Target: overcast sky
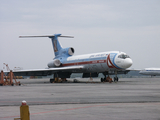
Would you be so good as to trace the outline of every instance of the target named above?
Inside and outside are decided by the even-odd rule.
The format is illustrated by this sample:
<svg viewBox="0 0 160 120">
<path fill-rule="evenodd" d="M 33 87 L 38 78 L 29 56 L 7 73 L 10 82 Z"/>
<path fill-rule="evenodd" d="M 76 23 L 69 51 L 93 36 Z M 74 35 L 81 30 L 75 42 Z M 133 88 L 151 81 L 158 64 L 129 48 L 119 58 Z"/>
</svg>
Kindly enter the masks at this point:
<svg viewBox="0 0 160 120">
<path fill-rule="evenodd" d="M 160 0 L 11 0 L 0 0 L 0 69 L 4 68 L 3 67 L 3 63 L 7 63 L 12 70 L 15 67 L 23 67 L 23 69 L 43 68 L 47 67 L 47 63 L 53 59 L 54 55 L 51 40 L 47 38 L 19 38 L 19 36 L 24 35 L 51 35 L 56 33 L 60 33 L 63 35 L 71 35 L 75 38 L 59 38 L 60 41 L 63 47 L 73 47 L 75 50 L 75 55 L 85 54 L 92 53 L 110 51 L 116 50 L 125 52 L 132 58 L 133 62 L 132 68 L 138 69 L 139 68 L 141 69 L 149 67 L 160 67 Z"/>
</svg>

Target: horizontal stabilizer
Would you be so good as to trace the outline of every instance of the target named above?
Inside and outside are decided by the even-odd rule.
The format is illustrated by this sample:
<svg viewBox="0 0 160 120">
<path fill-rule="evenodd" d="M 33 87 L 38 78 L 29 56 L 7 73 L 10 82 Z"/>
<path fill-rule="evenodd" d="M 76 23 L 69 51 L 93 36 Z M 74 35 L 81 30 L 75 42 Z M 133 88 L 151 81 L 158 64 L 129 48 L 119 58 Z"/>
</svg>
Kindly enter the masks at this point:
<svg viewBox="0 0 160 120">
<path fill-rule="evenodd" d="M 52 38 L 56 36 L 58 37 L 62 37 L 71 38 L 75 38 L 72 36 L 63 36 L 59 35 L 61 36 L 57 35 L 44 35 L 42 36 L 19 36 L 19 38 L 23 38 L 36 37 L 47 37 Z"/>
</svg>

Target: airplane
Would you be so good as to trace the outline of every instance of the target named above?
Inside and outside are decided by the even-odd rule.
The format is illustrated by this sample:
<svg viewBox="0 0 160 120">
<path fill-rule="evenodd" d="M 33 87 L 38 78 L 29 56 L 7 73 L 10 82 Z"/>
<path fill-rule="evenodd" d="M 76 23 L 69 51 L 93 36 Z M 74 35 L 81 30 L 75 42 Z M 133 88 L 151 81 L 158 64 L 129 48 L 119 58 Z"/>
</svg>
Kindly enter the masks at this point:
<svg viewBox="0 0 160 120">
<path fill-rule="evenodd" d="M 144 75 L 158 76 L 160 75 L 160 68 L 146 68 L 142 70 L 138 73 Z"/>
<path fill-rule="evenodd" d="M 118 51 L 112 51 L 96 53 L 80 55 L 73 56 L 74 52 L 75 52 L 74 48 L 70 47 L 64 48 L 63 49 L 58 39 L 58 37 L 74 38 L 71 36 L 63 36 L 60 34 L 53 34 L 55 35 L 35 36 L 20 36 L 20 38 L 39 37 L 47 37 L 51 39 L 53 47 L 53 49 L 55 57 L 47 64 L 48 68 L 42 69 L 19 70 L 13 71 L 14 75 L 25 76 L 42 76 L 53 75 L 53 78 L 49 81 L 52 83 L 58 79 L 60 78 L 64 81 L 71 76 L 72 73 L 83 73 L 82 78 L 87 78 L 98 77 L 99 73 L 103 73 L 104 77 L 105 78 L 101 78 L 101 82 L 105 82 L 107 78 L 106 76 L 107 74 L 110 79 L 109 75 L 115 75 L 114 80 L 114 81 L 118 81 L 117 73 L 118 74 L 126 74 L 131 70 L 127 69 L 133 64 L 132 60 L 126 53 Z"/>
</svg>

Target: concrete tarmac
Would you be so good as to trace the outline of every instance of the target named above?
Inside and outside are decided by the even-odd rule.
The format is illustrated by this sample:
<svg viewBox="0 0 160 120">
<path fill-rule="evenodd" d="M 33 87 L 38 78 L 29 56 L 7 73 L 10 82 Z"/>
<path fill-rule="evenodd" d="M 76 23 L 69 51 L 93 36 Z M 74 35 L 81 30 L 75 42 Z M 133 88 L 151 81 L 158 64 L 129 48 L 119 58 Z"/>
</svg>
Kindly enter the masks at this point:
<svg viewBox="0 0 160 120">
<path fill-rule="evenodd" d="M 71 78 L 68 83 L 49 83 L 49 79 L 23 79 L 19 81 L 23 84 L 20 86 L 0 86 L 0 92 L 1 90 L 0 99 L 0 120 L 12 120 L 19 117 L 20 113 L 19 107 L 22 100 L 26 100 L 30 110 L 30 119 L 33 120 L 95 120 L 109 120 L 107 119 L 116 120 L 160 120 L 160 78 L 121 78 L 119 82 L 115 83 L 101 83 L 99 79 L 93 79 L 93 81 L 89 81 L 89 79 L 79 79 L 80 83 L 73 83 Z"/>
</svg>

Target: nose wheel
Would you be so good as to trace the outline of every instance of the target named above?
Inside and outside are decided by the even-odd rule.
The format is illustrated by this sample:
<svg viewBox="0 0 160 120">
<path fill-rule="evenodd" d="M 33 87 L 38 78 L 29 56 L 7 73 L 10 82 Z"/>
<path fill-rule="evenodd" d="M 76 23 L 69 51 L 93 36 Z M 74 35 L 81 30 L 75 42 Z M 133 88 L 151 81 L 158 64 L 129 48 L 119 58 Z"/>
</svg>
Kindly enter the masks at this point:
<svg viewBox="0 0 160 120">
<path fill-rule="evenodd" d="M 118 82 L 118 77 L 116 77 L 118 76 L 114 77 L 114 82 Z"/>
<path fill-rule="evenodd" d="M 115 71 L 115 73 L 114 82 L 118 82 L 117 71 Z"/>
</svg>

